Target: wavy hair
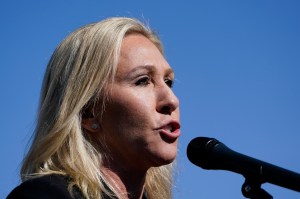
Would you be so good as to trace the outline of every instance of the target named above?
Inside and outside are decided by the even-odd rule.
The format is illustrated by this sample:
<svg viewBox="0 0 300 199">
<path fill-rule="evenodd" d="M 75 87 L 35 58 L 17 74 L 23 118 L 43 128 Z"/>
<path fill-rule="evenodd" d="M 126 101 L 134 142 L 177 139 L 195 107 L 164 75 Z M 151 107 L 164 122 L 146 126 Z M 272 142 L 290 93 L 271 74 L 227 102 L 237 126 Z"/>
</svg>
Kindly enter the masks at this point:
<svg viewBox="0 0 300 199">
<path fill-rule="evenodd" d="M 125 36 L 132 33 L 142 34 L 154 43 L 163 54 L 162 45 L 158 37 L 148 26 L 133 18 L 113 17 L 99 22 L 87 25 L 73 32 L 61 42 L 55 50 L 47 66 L 42 87 L 37 122 L 33 137 L 31 146 L 23 162 L 21 173 L 22 181 L 32 178 L 50 174 L 58 174 L 68 176 L 71 180 L 69 184 L 69 190 L 71 194 L 74 187 L 79 188 L 83 195 L 87 198 L 102 198 L 104 194 L 110 194 L 118 196 L 113 186 L 106 180 L 104 175 L 100 170 L 103 158 L 103 154 L 101 150 L 89 135 L 85 133 L 81 125 L 81 121 L 86 111 L 92 109 L 98 103 L 102 103 L 100 112 L 103 112 L 107 100 L 108 92 L 106 88 L 109 82 L 113 81 L 116 71 L 121 44 Z M 145 190 L 149 199 L 166 199 L 172 197 L 172 164 L 163 166 L 150 168 L 146 174 Z"/>
</svg>

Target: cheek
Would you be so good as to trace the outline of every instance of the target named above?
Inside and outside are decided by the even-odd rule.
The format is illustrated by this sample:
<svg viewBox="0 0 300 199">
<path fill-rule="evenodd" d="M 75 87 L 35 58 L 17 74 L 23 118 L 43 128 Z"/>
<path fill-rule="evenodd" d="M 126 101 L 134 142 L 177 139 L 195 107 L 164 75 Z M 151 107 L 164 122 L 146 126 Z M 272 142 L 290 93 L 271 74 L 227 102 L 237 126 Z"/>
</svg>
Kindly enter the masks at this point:
<svg viewBox="0 0 300 199">
<path fill-rule="evenodd" d="M 111 103 L 107 108 L 103 116 L 103 131 L 103 135 L 109 144 L 110 150 L 117 151 L 116 153 L 130 153 L 126 151 L 131 151 L 133 147 L 136 150 L 140 150 L 140 147 L 147 145 L 147 141 L 149 138 L 149 130 L 151 127 L 151 119 L 148 114 L 145 114 L 145 103 L 138 103 L 135 101 L 133 101 L 137 103 Z"/>
<path fill-rule="evenodd" d="M 140 130 L 152 124 L 148 124 L 152 121 L 151 115 L 153 115 L 153 106 L 150 101 L 145 101 L 143 97 L 139 96 L 134 96 L 129 98 L 123 98 L 119 100 L 115 100 L 110 102 L 106 107 L 105 112 L 103 116 L 103 124 L 104 130 L 109 130 L 104 128 L 106 127 L 110 129 L 114 129 L 120 133 L 123 131 L 132 130 L 137 129 L 135 130 Z M 109 126 L 105 125 L 108 124 Z"/>
</svg>

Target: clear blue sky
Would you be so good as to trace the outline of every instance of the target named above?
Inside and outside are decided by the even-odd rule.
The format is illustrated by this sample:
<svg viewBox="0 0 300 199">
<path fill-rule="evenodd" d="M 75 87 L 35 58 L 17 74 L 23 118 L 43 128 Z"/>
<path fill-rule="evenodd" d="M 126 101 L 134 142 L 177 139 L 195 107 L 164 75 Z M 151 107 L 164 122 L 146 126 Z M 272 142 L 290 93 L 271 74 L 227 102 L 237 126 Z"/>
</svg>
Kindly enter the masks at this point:
<svg viewBox="0 0 300 199">
<path fill-rule="evenodd" d="M 4 198 L 19 182 L 18 174 L 21 161 L 26 149 L 28 141 L 34 128 L 38 100 L 43 74 L 47 63 L 55 47 L 64 37 L 75 29 L 87 23 L 94 22 L 110 16 L 129 16 L 145 20 L 158 32 L 165 46 L 166 56 L 175 71 L 176 79 L 174 89 L 181 101 L 182 135 L 180 141 L 178 160 L 178 172 L 174 191 L 176 199 L 186 198 L 195 199 L 243 198 L 240 189 L 244 180 L 242 176 L 228 171 L 210 171 L 199 168 L 191 164 L 186 157 L 186 147 L 190 140 L 197 136 L 213 137 L 218 139 L 234 150 L 299 173 L 300 169 L 300 14 L 300 0 L 228 0 L 158 1 L 119 0 L 105 1 L 96 0 L 82 1 L 76 0 L 26 1 L 2 0 L 0 4 L 0 20 L 1 24 L 0 39 L 0 67 L 1 113 L 0 118 L 1 128 L 0 155 L 1 159 L 0 182 L 0 198 Z M 286 198 L 293 199 L 300 198 L 300 193 L 266 183 L 263 187 L 276 198 Z"/>
</svg>

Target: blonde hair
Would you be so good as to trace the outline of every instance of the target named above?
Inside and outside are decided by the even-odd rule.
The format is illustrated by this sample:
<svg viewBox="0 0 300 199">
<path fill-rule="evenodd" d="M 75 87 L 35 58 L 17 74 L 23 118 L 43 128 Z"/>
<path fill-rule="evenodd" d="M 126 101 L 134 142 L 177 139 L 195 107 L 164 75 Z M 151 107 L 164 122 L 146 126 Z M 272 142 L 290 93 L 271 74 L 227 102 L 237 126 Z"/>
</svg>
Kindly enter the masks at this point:
<svg viewBox="0 0 300 199">
<path fill-rule="evenodd" d="M 86 110 L 90 109 L 97 103 L 102 102 L 102 113 L 107 99 L 107 89 L 105 89 L 109 81 L 113 81 L 117 66 L 120 48 L 123 38 L 127 35 L 133 33 L 142 34 L 152 41 L 158 48 L 163 53 L 162 45 L 156 34 L 138 20 L 130 18 L 115 17 L 106 19 L 97 23 L 90 24 L 79 29 L 70 34 L 55 50 L 48 64 L 43 83 L 39 108 L 38 119 L 31 147 L 25 157 L 21 171 L 21 176 L 23 181 L 37 176 L 52 174 L 60 174 L 70 177 L 69 191 L 71 192 L 75 186 L 79 188 L 83 195 L 87 198 L 102 198 L 104 194 L 110 194 L 114 190 L 113 186 L 106 181 L 104 175 L 100 171 L 103 155 L 100 149 L 82 129 L 81 122 L 83 116 Z M 164 199 L 172 197 L 172 181 L 171 164 L 159 167 L 154 167 L 149 169 L 146 176 L 145 190 L 149 199 Z M 119 193 L 113 193 L 115 196 Z"/>
</svg>

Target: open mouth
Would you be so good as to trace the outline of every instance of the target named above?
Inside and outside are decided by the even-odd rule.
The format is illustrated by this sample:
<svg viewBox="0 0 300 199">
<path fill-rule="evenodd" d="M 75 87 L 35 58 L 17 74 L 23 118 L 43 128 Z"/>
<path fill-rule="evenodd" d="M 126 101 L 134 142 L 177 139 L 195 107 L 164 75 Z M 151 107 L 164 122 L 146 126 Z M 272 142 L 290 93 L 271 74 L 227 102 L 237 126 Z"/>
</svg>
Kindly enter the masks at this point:
<svg viewBox="0 0 300 199">
<path fill-rule="evenodd" d="M 180 124 L 176 122 L 170 122 L 170 123 L 166 125 L 159 129 L 160 134 L 164 141 L 168 142 L 168 143 L 176 141 L 180 135 Z"/>
</svg>

